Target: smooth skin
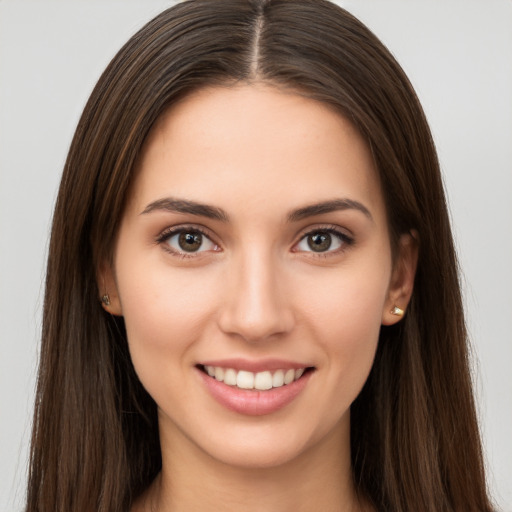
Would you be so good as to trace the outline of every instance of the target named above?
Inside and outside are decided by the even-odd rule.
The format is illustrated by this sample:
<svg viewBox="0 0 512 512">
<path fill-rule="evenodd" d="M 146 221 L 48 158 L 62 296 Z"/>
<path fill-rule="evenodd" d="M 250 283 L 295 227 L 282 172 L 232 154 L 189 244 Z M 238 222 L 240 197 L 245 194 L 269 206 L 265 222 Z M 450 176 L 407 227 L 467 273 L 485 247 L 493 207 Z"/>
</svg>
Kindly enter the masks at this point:
<svg viewBox="0 0 512 512">
<path fill-rule="evenodd" d="M 350 406 L 359 393 L 371 369 L 381 327 L 401 320 L 390 312 L 395 305 L 405 310 L 412 292 L 417 255 L 415 240 L 410 234 L 401 236 L 396 262 L 392 260 L 387 218 L 380 184 L 368 146 L 351 124 L 328 106 L 298 94 L 262 84 L 202 89 L 187 97 L 158 120 L 144 146 L 115 247 L 112 267 L 103 264 L 99 280 L 111 297 L 110 313 L 124 316 L 131 356 L 138 376 L 158 407 L 163 464 L 159 477 L 135 505 L 132 511 L 186 512 L 207 510 L 286 512 L 365 510 L 365 504 L 357 499 L 351 477 L 350 450 Z M 198 366 L 201 362 L 231 358 L 255 361 L 277 358 L 313 368 L 306 386 L 290 404 L 270 414 L 251 416 L 231 411 L 215 400 L 207 389 Z M 306 208 L 321 203 L 324 209 Z"/>
</svg>

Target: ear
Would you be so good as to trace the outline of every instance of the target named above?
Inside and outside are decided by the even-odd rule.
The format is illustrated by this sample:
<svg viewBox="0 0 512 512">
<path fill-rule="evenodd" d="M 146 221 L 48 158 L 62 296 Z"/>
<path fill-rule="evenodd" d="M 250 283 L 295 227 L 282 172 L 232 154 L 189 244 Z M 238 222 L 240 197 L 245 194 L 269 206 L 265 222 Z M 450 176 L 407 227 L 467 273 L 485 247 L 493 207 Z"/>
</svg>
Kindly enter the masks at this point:
<svg viewBox="0 0 512 512">
<path fill-rule="evenodd" d="M 122 308 L 119 297 L 115 276 L 112 265 L 111 263 L 103 262 L 100 266 L 97 273 L 98 289 L 100 294 L 99 299 L 104 310 L 113 315 L 122 316 Z"/>
<path fill-rule="evenodd" d="M 392 325 L 401 320 L 406 310 L 413 292 L 414 282 L 418 258 L 418 245 L 419 241 L 417 232 L 413 232 L 401 235 L 398 244 L 398 251 L 390 282 L 387 296 L 382 314 L 382 325 Z"/>
</svg>

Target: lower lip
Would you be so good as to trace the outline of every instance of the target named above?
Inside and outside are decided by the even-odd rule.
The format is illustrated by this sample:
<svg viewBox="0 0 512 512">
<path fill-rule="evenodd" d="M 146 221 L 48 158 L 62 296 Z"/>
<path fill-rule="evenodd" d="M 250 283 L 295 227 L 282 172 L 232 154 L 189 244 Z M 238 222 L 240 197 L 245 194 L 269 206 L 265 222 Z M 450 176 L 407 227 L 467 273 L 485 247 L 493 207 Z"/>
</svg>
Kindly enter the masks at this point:
<svg viewBox="0 0 512 512">
<path fill-rule="evenodd" d="M 305 387 L 308 382 L 312 372 L 308 371 L 300 378 L 290 384 L 264 391 L 254 390 L 246 390 L 240 389 L 234 386 L 230 386 L 209 376 L 201 370 L 197 369 L 211 395 L 222 405 L 228 409 L 237 413 L 254 416 L 270 414 L 279 410 L 292 402 L 301 392 Z"/>
</svg>

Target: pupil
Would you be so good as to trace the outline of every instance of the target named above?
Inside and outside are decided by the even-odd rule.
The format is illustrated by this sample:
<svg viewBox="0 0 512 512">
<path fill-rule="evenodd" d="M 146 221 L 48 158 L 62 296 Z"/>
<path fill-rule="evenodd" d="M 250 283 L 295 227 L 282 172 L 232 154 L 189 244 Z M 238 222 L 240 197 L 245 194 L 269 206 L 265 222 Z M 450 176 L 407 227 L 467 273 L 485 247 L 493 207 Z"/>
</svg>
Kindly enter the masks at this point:
<svg viewBox="0 0 512 512">
<path fill-rule="evenodd" d="M 201 233 L 187 232 L 180 234 L 179 239 L 179 244 L 180 248 L 187 252 L 195 252 L 201 247 L 202 243 L 202 237 Z"/>
<path fill-rule="evenodd" d="M 321 252 L 325 251 L 329 249 L 331 245 L 331 236 L 327 233 L 317 233 L 312 235 L 308 236 L 307 242 L 309 247 L 316 252 Z"/>
</svg>

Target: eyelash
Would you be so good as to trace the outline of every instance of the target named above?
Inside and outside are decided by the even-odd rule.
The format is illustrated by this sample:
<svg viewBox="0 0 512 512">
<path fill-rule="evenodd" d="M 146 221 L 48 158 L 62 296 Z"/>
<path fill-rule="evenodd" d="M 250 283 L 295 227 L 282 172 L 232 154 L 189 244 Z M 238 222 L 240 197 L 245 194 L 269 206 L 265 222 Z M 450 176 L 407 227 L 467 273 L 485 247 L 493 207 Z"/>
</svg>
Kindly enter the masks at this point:
<svg viewBox="0 0 512 512">
<path fill-rule="evenodd" d="M 354 238 L 341 231 L 338 227 L 330 225 L 328 226 L 319 226 L 309 230 L 301 234 L 298 242 L 294 243 L 293 248 L 295 248 L 309 236 L 317 234 L 328 234 L 340 239 L 341 247 L 334 250 L 321 251 L 317 252 L 313 250 L 309 251 L 301 251 L 294 249 L 291 250 L 296 253 L 299 252 L 308 253 L 314 257 L 328 257 L 342 252 L 355 243 Z M 207 251 L 191 251 L 190 253 L 178 251 L 170 247 L 166 242 L 172 237 L 181 233 L 198 233 L 200 234 L 218 247 L 210 234 L 200 226 L 191 226 L 182 226 L 167 228 L 158 235 L 154 242 L 160 245 L 169 253 L 174 257 L 183 258 L 197 258 L 201 253 Z"/>
<path fill-rule="evenodd" d="M 338 238 L 342 246 L 334 250 L 329 250 L 321 252 L 316 252 L 312 250 L 308 251 L 299 251 L 295 250 L 294 252 L 304 252 L 313 257 L 321 257 L 325 258 L 336 255 L 343 252 L 355 243 L 355 239 L 339 229 L 337 226 L 332 225 L 318 226 L 301 234 L 298 242 L 293 245 L 296 247 L 310 236 L 317 234 L 328 234 Z"/>
<path fill-rule="evenodd" d="M 199 251 L 187 253 L 186 251 L 178 251 L 170 247 L 166 242 L 176 235 L 183 233 L 198 233 L 215 245 L 218 246 L 213 240 L 210 234 L 200 226 L 191 226 L 182 226 L 167 228 L 159 234 L 155 240 L 156 243 L 162 246 L 164 250 L 171 254 L 172 256 L 184 259 L 189 258 L 197 258 L 203 251 Z"/>
</svg>

